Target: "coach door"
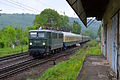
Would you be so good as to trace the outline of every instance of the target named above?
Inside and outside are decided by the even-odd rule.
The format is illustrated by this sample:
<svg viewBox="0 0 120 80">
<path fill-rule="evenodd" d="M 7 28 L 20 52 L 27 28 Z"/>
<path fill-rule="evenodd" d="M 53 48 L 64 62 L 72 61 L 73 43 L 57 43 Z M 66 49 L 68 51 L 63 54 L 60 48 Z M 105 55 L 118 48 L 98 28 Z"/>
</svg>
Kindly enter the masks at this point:
<svg viewBox="0 0 120 80">
<path fill-rule="evenodd" d="M 118 58 L 117 59 L 118 51 L 118 13 L 116 14 L 112 17 L 112 67 L 116 74 L 117 74 L 117 70 L 118 64 L 117 60 Z"/>
</svg>

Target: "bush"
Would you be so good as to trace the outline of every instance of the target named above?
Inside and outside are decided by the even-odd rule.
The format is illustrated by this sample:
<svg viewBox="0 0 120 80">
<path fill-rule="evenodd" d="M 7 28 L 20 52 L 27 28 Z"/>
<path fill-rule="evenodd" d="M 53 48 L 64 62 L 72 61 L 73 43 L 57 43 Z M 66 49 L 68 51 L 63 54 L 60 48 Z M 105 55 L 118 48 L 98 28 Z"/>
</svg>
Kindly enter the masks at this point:
<svg viewBox="0 0 120 80">
<path fill-rule="evenodd" d="M 4 48 L 5 46 L 3 42 L 0 42 L 0 48 Z"/>
<path fill-rule="evenodd" d="M 90 41 L 86 44 L 90 47 L 96 47 L 98 44 L 96 40 L 91 40 L 93 41 Z"/>
</svg>

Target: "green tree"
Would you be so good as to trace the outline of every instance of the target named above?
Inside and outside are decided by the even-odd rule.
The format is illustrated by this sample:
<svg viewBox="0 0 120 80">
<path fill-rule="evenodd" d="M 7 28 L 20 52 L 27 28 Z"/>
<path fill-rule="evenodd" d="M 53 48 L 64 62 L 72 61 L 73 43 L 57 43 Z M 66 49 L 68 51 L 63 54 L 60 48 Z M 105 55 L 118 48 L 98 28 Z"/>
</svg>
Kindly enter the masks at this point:
<svg viewBox="0 0 120 80">
<path fill-rule="evenodd" d="M 4 28 L 0 30 L 0 48 L 9 47 L 13 45 L 19 46 L 23 45 L 27 45 L 28 43 L 28 39 L 29 33 L 28 35 L 30 29 L 31 30 L 35 29 L 35 27 L 34 26 L 30 26 L 25 29 L 22 29 L 22 27 L 15 27 L 11 26 L 8 26 L 4 27 Z"/>
<path fill-rule="evenodd" d="M 61 15 L 60 18 L 60 25 L 59 29 L 63 31 L 71 31 L 71 26 L 69 24 L 69 20 L 68 16 L 65 16 Z"/>
<path fill-rule="evenodd" d="M 35 26 L 31 26 L 27 27 L 27 28 L 23 30 L 22 35 L 23 35 L 22 40 L 22 44 L 27 45 L 28 43 L 29 31 L 30 30 L 35 30 Z"/>
<path fill-rule="evenodd" d="M 68 16 L 66 16 L 60 15 L 60 26 L 62 26 L 67 27 L 69 23 L 69 19 Z"/>
<path fill-rule="evenodd" d="M 72 32 L 78 34 L 80 34 L 81 30 L 81 25 L 76 21 L 74 21 L 72 25 Z"/>
<path fill-rule="evenodd" d="M 22 33 L 22 28 L 21 27 L 17 27 L 16 29 L 15 27 L 16 33 L 16 45 L 20 45 L 22 40 L 22 36 L 23 38 Z"/>
<path fill-rule="evenodd" d="M 14 27 L 10 26 L 3 28 L 2 31 L 4 34 L 2 36 L 2 40 L 6 40 L 4 41 L 6 45 L 7 43 L 7 46 L 13 46 L 11 45 L 15 44 L 16 38 L 16 31 Z"/>
<path fill-rule="evenodd" d="M 95 38 L 95 37 L 94 33 L 90 30 L 85 30 L 82 34 L 82 35 L 89 36 L 93 39 Z"/>
<path fill-rule="evenodd" d="M 97 33 L 100 39 L 101 39 L 101 25 L 98 30 L 98 33 Z"/>
<path fill-rule="evenodd" d="M 5 42 L 3 34 L 3 33 L 0 29 L 0 48 L 4 48 L 5 46 Z"/>
<path fill-rule="evenodd" d="M 35 16 L 34 25 L 37 27 L 35 28 L 39 28 L 41 26 L 44 28 L 46 28 L 46 26 L 52 27 L 56 27 L 56 28 L 60 27 L 60 16 L 57 11 L 50 9 L 45 9 L 45 10 L 40 13 L 40 14 Z"/>
</svg>

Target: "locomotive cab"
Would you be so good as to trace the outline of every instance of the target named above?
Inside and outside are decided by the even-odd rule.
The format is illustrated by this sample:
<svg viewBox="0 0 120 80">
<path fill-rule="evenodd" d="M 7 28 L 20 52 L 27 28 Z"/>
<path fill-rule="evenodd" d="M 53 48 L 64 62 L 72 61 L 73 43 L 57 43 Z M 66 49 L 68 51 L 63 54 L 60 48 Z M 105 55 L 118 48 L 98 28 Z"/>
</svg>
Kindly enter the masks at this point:
<svg viewBox="0 0 120 80">
<path fill-rule="evenodd" d="M 41 31 L 30 31 L 29 34 L 29 54 L 33 56 L 40 56 L 38 55 L 42 56 L 46 54 L 43 53 L 46 53 L 48 51 L 47 48 L 47 41 L 48 43 L 46 33 Z"/>
</svg>

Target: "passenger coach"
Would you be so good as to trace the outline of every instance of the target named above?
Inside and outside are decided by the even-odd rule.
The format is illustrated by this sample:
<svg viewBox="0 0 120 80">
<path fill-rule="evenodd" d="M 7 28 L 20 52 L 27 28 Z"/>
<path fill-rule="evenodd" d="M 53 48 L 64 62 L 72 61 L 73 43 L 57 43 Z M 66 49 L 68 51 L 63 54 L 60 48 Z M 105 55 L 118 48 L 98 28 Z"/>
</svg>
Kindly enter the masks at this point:
<svg viewBox="0 0 120 80">
<path fill-rule="evenodd" d="M 63 40 L 64 48 L 71 46 L 73 46 L 82 42 L 82 36 L 80 35 L 69 32 L 63 32 Z"/>
</svg>

